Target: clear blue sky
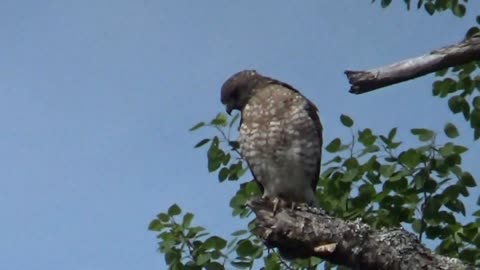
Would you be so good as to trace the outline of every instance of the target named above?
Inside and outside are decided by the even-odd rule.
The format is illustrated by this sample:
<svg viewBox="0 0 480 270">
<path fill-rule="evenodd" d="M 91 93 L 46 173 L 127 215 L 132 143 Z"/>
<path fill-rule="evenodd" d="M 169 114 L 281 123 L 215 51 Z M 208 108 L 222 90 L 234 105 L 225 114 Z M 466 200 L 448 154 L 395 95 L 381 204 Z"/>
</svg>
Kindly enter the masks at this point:
<svg viewBox="0 0 480 270">
<path fill-rule="evenodd" d="M 378 4 L 371 5 L 369 0 L 304 1 L 300 4 L 289 1 L 125 1 L 31 1 L 3 0 L 0 4 L 0 131 L 0 265 L 3 270 L 95 270 L 164 269 L 163 257 L 157 251 L 155 235 L 147 230 L 148 222 L 175 201 L 186 210 L 196 212 L 195 222 L 223 236 L 242 227 L 243 223 L 231 218 L 227 200 L 235 193 L 238 183 L 218 184 L 215 175 L 207 173 L 205 151 L 191 149 L 199 139 L 214 134 L 207 130 L 190 134 L 187 129 L 200 120 L 208 120 L 223 109 L 219 101 L 220 86 L 231 73 L 247 68 L 254 68 L 265 74 L 292 83 L 319 106 L 325 129 L 325 141 L 349 134 L 337 121 L 341 113 L 352 114 L 358 127 L 368 127 L 384 132 L 395 126 L 399 127 L 402 138 L 406 139 L 410 127 L 428 127 L 441 132 L 446 121 L 462 120 L 448 111 L 445 101 L 431 97 L 432 75 L 362 96 L 349 95 L 344 70 L 371 68 L 416 55 L 461 40 L 468 26 L 474 23 L 473 10 L 480 10 L 480 3 L 473 0 L 467 18 L 459 19 L 448 13 L 430 18 L 424 11 L 405 12 L 403 1 L 397 1 L 393 8 L 382 10 Z M 476 169 L 474 156 L 480 147 L 473 145 L 471 131 L 461 127 L 463 143 L 474 148 L 465 158 L 466 169 Z M 474 174 L 480 180 L 478 169 Z"/>
</svg>

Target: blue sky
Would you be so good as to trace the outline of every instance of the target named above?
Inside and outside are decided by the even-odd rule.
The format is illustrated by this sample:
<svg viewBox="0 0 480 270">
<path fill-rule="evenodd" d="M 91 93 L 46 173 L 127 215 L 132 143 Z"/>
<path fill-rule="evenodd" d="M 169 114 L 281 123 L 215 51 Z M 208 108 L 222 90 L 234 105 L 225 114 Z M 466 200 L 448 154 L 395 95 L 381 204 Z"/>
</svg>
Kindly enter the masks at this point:
<svg viewBox="0 0 480 270">
<path fill-rule="evenodd" d="M 205 152 L 191 148 L 199 140 L 214 133 L 208 130 L 189 134 L 188 129 L 198 121 L 210 119 L 223 109 L 219 101 L 219 91 L 224 80 L 233 73 L 246 68 L 254 68 L 262 73 L 285 81 L 297 87 L 319 107 L 327 141 L 349 133 L 338 123 L 340 113 L 352 114 L 358 127 L 369 127 L 385 133 L 392 127 L 399 127 L 401 138 L 413 142 L 407 135 L 410 128 L 427 127 L 441 132 L 446 121 L 459 121 L 463 143 L 472 149 L 465 157 L 465 167 L 473 171 L 479 147 L 472 142 L 472 135 L 460 116 L 449 113 L 446 101 L 431 97 L 432 75 L 361 96 L 350 95 L 343 70 L 371 68 L 421 54 L 435 48 L 460 41 L 468 27 L 474 24 L 473 10 L 480 10 L 480 2 L 471 3 L 467 18 L 459 19 L 448 13 L 431 17 L 423 11 L 405 12 L 401 0 L 385 11 L 367 1 L 304 1 L 300 4 L 289 1 L 125 1 L 31 1 L 3 0 L 0 4 L 0 124 L 0 212 L 2 216 L 0 227 L 0 266 L 10 270 L 49 270 L 164 269 L 163 257 L 157 251 L 155 235 L 147 230 L 148 223 L 156 214 L 175 202 L 196 214 L 195 222 L 224 237 L 244 224 L 230 217 L 228 202 L 239 183 L 217 184 L 216 175 L 207 173 Z M 475 178 L 480 179 L 479 171 L 474 171 Z M 470 202 L 473 207 L 478 192 Z"/>
</svg>

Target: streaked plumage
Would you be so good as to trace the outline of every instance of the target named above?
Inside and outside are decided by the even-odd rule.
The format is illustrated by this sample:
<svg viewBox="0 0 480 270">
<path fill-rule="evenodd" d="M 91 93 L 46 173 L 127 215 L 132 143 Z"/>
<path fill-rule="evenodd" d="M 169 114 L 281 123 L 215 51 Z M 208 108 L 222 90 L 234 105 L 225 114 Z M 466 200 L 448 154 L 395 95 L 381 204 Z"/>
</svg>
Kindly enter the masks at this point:
<svg viewBox="0 0 480 270">
<path fill-rule="evenodd" d="M 247 162 L 254 177 L 263 187 L 265 196 L 273 199 L 277 198 L 289 202 L 313 204 L 314 200 L 314 194 L 319 177 L 321 157 L 322 137 L 322 128 L 315 105 L 306 98 L 297 90 L 285 83 L 263 76 L 253 70 L 246 70 L 235 74 L 226 81 L 222 88 L 221 99 L 229 113 L 234 109 L 241 110 L 240 140 L 240 148 L 242 155 Z"/>
</svg>

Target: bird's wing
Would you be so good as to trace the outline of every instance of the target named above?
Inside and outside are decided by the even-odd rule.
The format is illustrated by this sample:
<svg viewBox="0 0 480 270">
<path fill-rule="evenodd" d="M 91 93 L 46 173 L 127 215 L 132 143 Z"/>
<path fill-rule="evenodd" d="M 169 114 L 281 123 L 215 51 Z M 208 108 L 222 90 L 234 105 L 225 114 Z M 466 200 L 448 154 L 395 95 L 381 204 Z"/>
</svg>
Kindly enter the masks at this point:
<svg viewBox="0 0 480 270">
<path fill-rule="evenodd" d="M 320 149 L 320 153 L 318 157 L 316 170 L 315 177 L 311 181 L 311 188 L 315 191 L 319 180 L 320 174 L 322 149 L 323 141 L 323 129 L 318 113 L 318 109 L 313 102 L 312 102 L 307 98 L 298 90 L 292 86 L 284 82 L 280 81 L 270 78 L 266 77 L 271 84 L 278 84 L 283 86 L 299 94 L 306 99 L 308 103 L 305 109 L 307 110 L 309 116 L 314 122 L 315 126 L 318 136 Z"/>
<path fill-rule="evenodd" d="M 311 186 L 314 191 L 315 191 L 319 180 L 320 175 L 321 161 L 322 154 L 323 136 L 322 138 L 323 128 L 318 114 L 318 110 L 314 104 L 307 99 L 308 101 L 308 105 L 306 109 L 307 110 L 310 117 L 314 122 L 316 131 L 317 131 L 319 141 L 319 145 L 320 149 L 317 162 L 317 166 L 315 176 L 311 181 Z"/>
</svg>

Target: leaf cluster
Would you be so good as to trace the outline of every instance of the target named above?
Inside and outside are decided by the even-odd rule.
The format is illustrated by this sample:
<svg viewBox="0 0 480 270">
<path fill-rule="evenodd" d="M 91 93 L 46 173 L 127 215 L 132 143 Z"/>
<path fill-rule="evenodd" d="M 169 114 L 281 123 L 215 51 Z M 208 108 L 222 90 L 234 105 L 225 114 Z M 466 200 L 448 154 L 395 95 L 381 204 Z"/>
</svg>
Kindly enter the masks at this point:
<svg viewBox="0 0 480 270">
<path fill-rule="evenodd" d="M 449 10 L 453 13 L 452 14 L 458 17 L 463 17 L 467 10 L 466 5 L 468 2 L 468 0 L 463 0 L 462 3 L 458 0 L 418 0 L 414 1 L 410 0 L 403 0 L 406 6 L 409 11 L 411 9 L 411 5 L 416 3 L 416 8 L 419 9 L 423 8 L 429 15 L 433 15 L 437 12 L 443 12 Z M 379 1 L 382 8 L 388 7 L 392 2 L 392 0 L 382 0 Z M 376 2 L 376 0 L 372 0 L 372 3 Z"/>
<path fill-rule="evenodd" d="M 229 241 L 219 236 L 213 235 L 207 232 L 204 227 L 191 225 L 194 217 L 192 213 L 181 215 L 182 211 L 178 205 L 172 204 L 166 212 L 159 213 L 155 219 L 150 222 L 149 226 L 149 230 L 155 232 L 159 241 L 159 251 L 164 254 L 166 264 L 172 270 L 197 270 L 204 269 L 211 270 L 238 269 L 252 269 L 254 261 L 261 258 L 264 254 L 264 248 L 263 243 L 251 234 L 249 230 L 240 230 L 232 233 Z M 265 270 L 279 269 L 272 266 L 277 265 L 278 257 L 272 256 L 267 256 L 264 260 L 266 265 Z"/>
<path fill-rule="evenodd" d="M 328 167 L 322 172 L 317 197 L 321 207 L 346 219 L 360 218 L 365 222 L 377 228 L 385 227 L 408 226 L 417 234 L 420 240 L 424 238 L 441 241 L 436 250 L 440 253 L 478 264 L 480 257 L 480 224 L 476 222 L 462 223 L 467 213 L 464 201 L 470 194 L 470 190 L 477 185 L 472 175 L 461 168 L 462 156 L 468 149 L 452 142 L 441 144 L 437 143 L 437 134 L 431 130 L 422 128 L 411 129 L 410 133 L 416 137 L 419 143 L 418 147 L 401 148 L 402 143 L 397 139 L 397 129 L 393 128 L 385 135 L 376 134 L 368 128 L 352 133 L 350 141 L 344 142 L 339 138 L 332 139 L 325 149 L 334 156 L 323 165 Z M 451 122 L 444 127 L 444 134 L 451 139 L 459 136 L 458 130 Z M 351 129 L 353 122 L 350 117 L 343 115 L 339 118 L 343 125 Z"/>
</svg>

